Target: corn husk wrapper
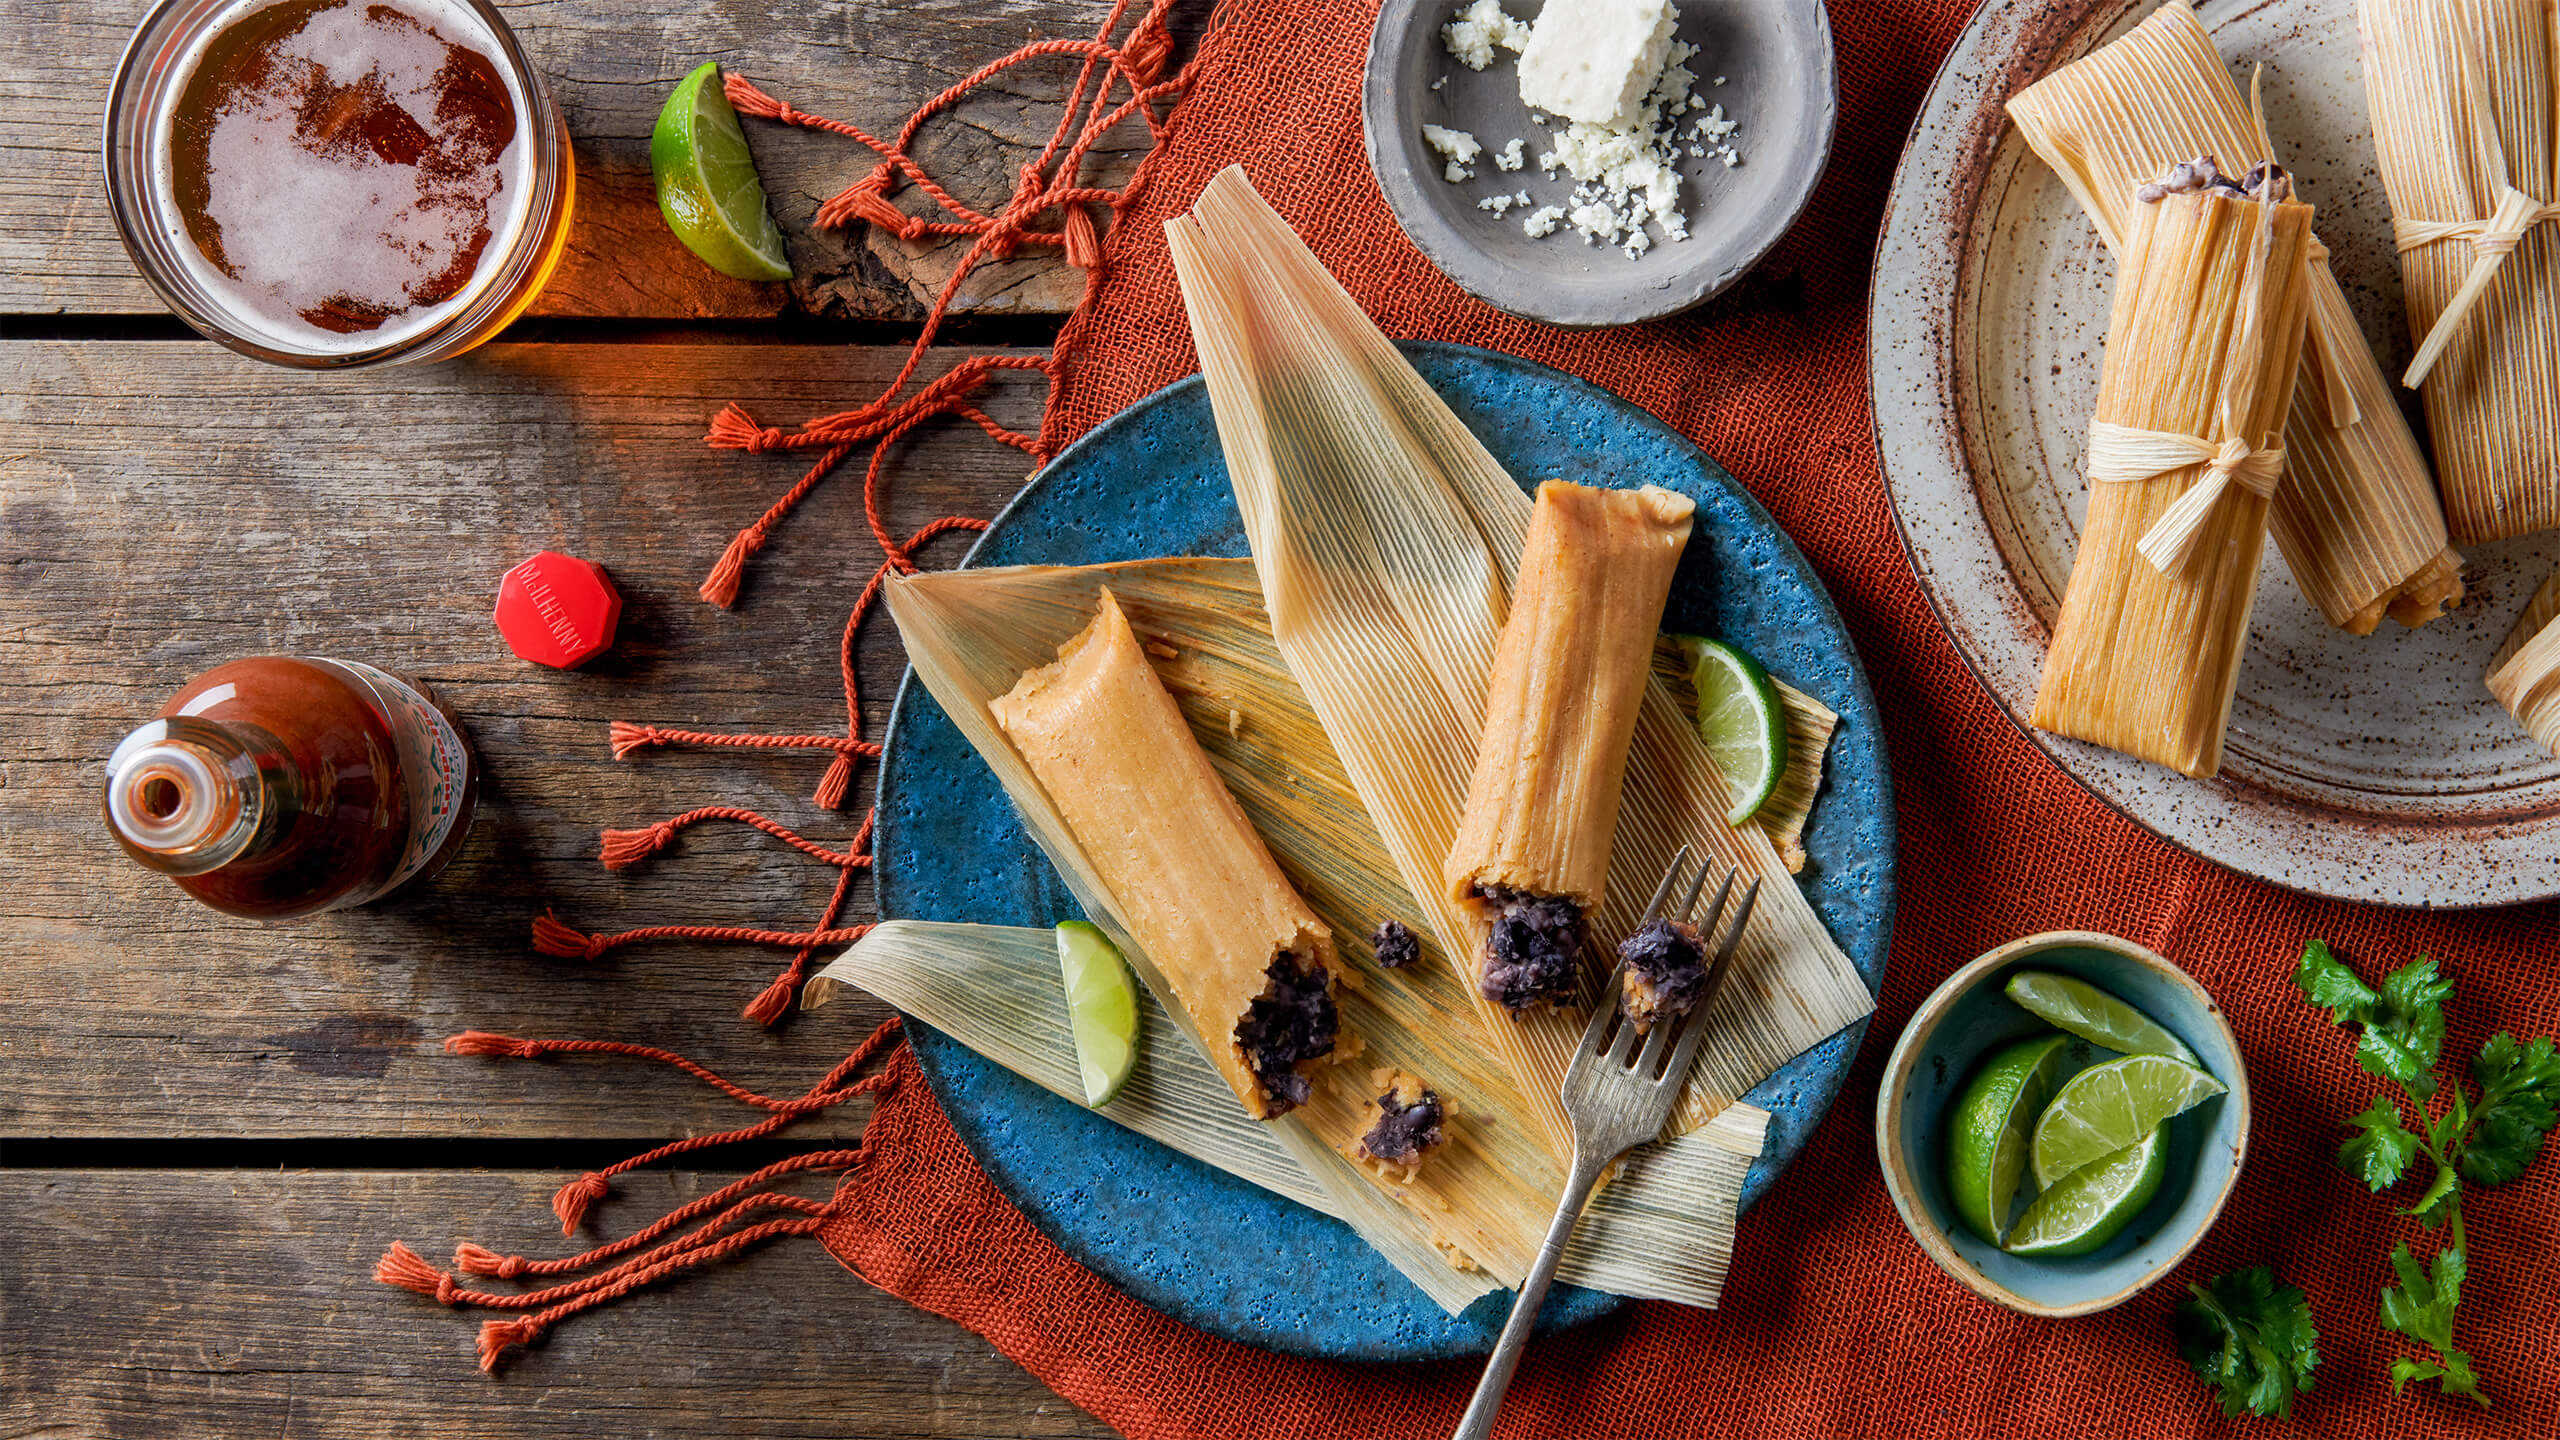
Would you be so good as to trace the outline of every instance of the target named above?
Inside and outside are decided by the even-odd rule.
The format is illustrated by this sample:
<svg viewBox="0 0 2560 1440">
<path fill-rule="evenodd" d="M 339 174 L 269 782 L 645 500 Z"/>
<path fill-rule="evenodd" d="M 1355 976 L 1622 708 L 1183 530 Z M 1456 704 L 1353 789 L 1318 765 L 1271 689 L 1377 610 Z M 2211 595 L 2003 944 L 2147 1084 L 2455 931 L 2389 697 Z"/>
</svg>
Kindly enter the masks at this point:
<svg viewBox="0 0 2560 1440">
<path fill-rule="evenodd" d="M 2485 683 L 2499 702 L 2545 747 L 2560 755 L 2560 573 L 2556 573 L 2541 586 L 2492 661 Z"/>
<path fill-rule="evenodd" d="M 1211 180 L 1193 211 L 1166 229 L 1277 646 L 1334 746 L 1406 889 L 1419 898 L 1442 954 L 1475 954 L 1482 946 L 1476 922 L 1437 883 L 1458 826 L 1484 718 L 1487 685 L 1532 502 L 1233 167 Z M 1770 879 L 1744 938 L 1736 972 L 1705 1018 L 1708 1034 L 1670 1133 L 1694 1127 L 1790 1058 L 1872 1009 L 1865 987 L 1758 828 L 1726 825 L 1726 785 L 1667 689 L 1649 683 L 1633 742 L 1606 897 L 1591 926 L 1603 938 L 1631 933 L 1656 882 L 1684 843 L 1715 864 Z M 1556 1155 L 1569 1152 L 1569 1131 L 1556 1095 L 1584 1022 L 1573 1007 L 1512 1016 L 1472 993 L 1488 1041 L 1533 1104 Z M 1604 975 L 1586 972 L 1581 1006 L 1595 999 Z"/>
<path fill-rule="evenodd" d="M 2255 594 L 2270 504 L 2266 496 L 2230 482 L 2199 517 L 2182 500 L 2209 496 L 2209 467 L 2193 463 L 2147 479 L 2101 481 L 2094 460 L 2089 512 L 2033 709 L 2032 724 L 2202 777 L 2216 774 Z M 2195 438 L 2209 448 L 2239 438 L 2255 451 L 2273 447 L 2291 396 L 2307 317 L 2311 207 L 2297 203 L 2265 203 L 2210 192 L 2169 196 L 2131 215 L 2113 308 L 2093 426 Z M 2163 519 L 2185 513 L 2197 521 L 2191 558 L 2182 566 L 2163 566 L 2148 538 Z"/>
<path fill-rule="evenodd" d="M 991 703 L 1089 621 L 1105 587 L 1118 599 L 1211 764 L 1295 889 L 1336 936 L 1340 964 L 1336 997 L 1346 1038 L 1308 1105 L 1269 1127 L 1327 1204 L 1444 1304 L 1462 1305 L 1493 1282 L 1452 1271 L 1446 1255 L 1454 1248 L 1506 1283 L 1516 1283 L 1541 1239 L 1564 1176 L 1527 1099 L 1493 1053 L 1471 993 L 1397 875 L 1337 755 L 1274 644 L 1253 562 L 1227 559 L 1167 559 L 1085 567 L 1021 567 L 924 573 L 893 580 L 885 594 L 919 679 L 987 762 L 1087 914 L 1106 928 L 1157 997 L 1170 994 L 1158 969 L 1117 917 L 1119 907 L 988 710 Z M 1404 1183 L 1349 1158 L 1375 1116 L 1369 1069 L 1389 1065 L 1430 1078 L 1450 1111 L 1449 1140 Z M 1404 921 L 1424 943 L 1421 963 L 1391 972 L 1377 967 L 1365 938 L 1387 917 Z M 1814 746 L 1797 763 L 1807 792 L 1818 788 L 1821 750 Z M 1146 1047 L 1155 1056 L 1179 1047 L 1159 1028 Z M 878 974 L 863 987 L 905 1005 Z M 1058 989 L 1054 954 L 1036 989 Z M 1169 1016 L 1167 1024 L 1198 1048 L 1199 1036 Z M 948 1010 L 915 1011 L 940 1026 Z M 1203 1110 L 1233 1110 L 1231 1095 Z"/>
<path fill-rule="evenodd" d="M 2421 345 L 2404 382 L 2422 387 L 2447 518 L 2454 536 L 2465 545 L 2560 527 L 2560 204 L 2560 43 L 2560 15 L 2547 0 L 2362 0 L 2360 33 L 2381 173 L 2394 215 L 2410 326 Z"/>
<path fill-rule="evenodd" d="M 805 999 L 815 1006 L 839 983 L 862 987 L 1045 1089 L 1081 1104 L 1081 1085 L 1051 930 L 887 921 L 814 977 Z M 1764 1144 L 1768 1112 L 1737 1104 L 1686 1136 L 1638 1148 L 1594 1198 L 1567 1246 L 1558 1274 L 1564 1281 L 1612 1293 L 1706 1307 L 1715 1306 L 1730 1259 L 1735 1215 L 1744 1176 Z M 1140 1057 L 1128 1083 L 1099 1114 L 1183 1153 L 1313 1209 L 1345 1219 L 1331 1190 L 1315 1183 L 1271 1131 L 1236 1112 L 1216 1071 L 1187 1044 L 1159 1004 L 1142 996 Z M 1355 1059 L 1342 1067 L 1365 1076 L 1367 1065 Z M 1454 1129 L 1461 1132 L 1472 1122 L 1460 1113 Z"/>
<path fill-rule="evenodd" d="M 2461 597 L 2460 556 L 2449 543 L 2444 514 L 2423 457 L 2324 257 L 2316 249 L 2311 294 L 2313 333 L 2283 435 L 2289 464 L 2271 515 L 2272 531 L 2299 587 L 2333 625 L 2357 634 L 2370 633 L 2386 612 L 2405 626 L 2423 625 Z M 2028 142 L 2081 202 L 2110 251 L 2122 258 L 2136 189 L 2178 162 L 2210 154 L 2234 173 L 2276 152 L 2192 8 L 2170 0 L 2126 35 L 2030 86 L 2008 102 L 2008 113 Z"/>
</svg>

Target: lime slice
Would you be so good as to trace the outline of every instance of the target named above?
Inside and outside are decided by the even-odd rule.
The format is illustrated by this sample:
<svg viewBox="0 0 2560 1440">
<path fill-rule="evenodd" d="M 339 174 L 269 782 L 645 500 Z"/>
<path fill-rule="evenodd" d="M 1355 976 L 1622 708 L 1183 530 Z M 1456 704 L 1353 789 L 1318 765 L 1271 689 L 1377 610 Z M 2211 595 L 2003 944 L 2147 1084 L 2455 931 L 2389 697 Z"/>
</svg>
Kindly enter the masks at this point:
<svg viewBox="0 0 2560 1440">
<path fill-rule="evenodd" d="M 706 62 L 686 77 L 665 102 L 652 135 L 650 151 L 660 209 L 676 237 L 715 270 L 732 277 L 756 281 L 784 281 L 793 276 L 781 233 L 767 212 L 765 194 L 736 113 L 723 91 L 716 62 Z"/>
<path fill-rule="evenodd" d="M 2033 1174 L 2040 1186 L 2049 1188 L 2075 1172 L 2134 1144 L 2171 1118 L 2225 1091 L 2226 1087 L 2201 1070 L 2183 1062 L 2158 1055 L 2134 1055 L 2086 1069 L 2063 1084 L 2036 1123 L 2031 1152 Z"/>
<path fill-rule="evenodd" d="M 1958 1217 L 1987 1243 L 1998 1245 L 2025 1167 L 2033 1122 L 2051 1091 L 2069 1037 L 2057 1034 L 2032 1037 L 2014 1043 L 1995 1053 L 1975 1074 L 1948 1113 L 1946 1176 Z"/>
<path fill-rule="evenodd" d="M 1071 1027 L 1087 1105 L 1098 1108 L 1113 1099 L 1134 1069 L 1138 1019 L 1135 985 L 1124 959 L 1103 932 L 1089 922 L 1071 921 L 1056 926 L 1056 938 Z"/>
<path fill-rule="evenodd" d="M 1705 637 L 1675 636 L 1689 662 L 1697 700 L 1697 722 L 1702 741 L 1728 782 L 1733 800 L 1726 819 L 1737 826 L 1756 814 L 1774 791 L 1787 766 L 1786 718 L 1775 685 L 1758 661 L 1730 645 Z"/>
<path fill-rule="evenodd" d="M 2196 1065 L 2198 1059 L 2188 1046 L 2137 1008 L 2096 987 L 2069 976 L 2039 971 L 2022 971 L 2012 975 L 2004 987 L 2009 998 L 2029 1012 L 2072 1035 L 2123 1054 L 2156 1054 Z"/>
<path fill-rule="evenodd" d="M 2121 1233 L 2157 1194 L 2166 1168 L 2166 1148 L 2162 1131 L 2154 1129 L 2135 1144 L 2108 1155 L 2074 1173 L 2039 1196 L 2022 1215 L 2005 1248 L 2016 1255 L 2058 1257 L 2080 1255 L 2098 1249 Z"/>
</svg>

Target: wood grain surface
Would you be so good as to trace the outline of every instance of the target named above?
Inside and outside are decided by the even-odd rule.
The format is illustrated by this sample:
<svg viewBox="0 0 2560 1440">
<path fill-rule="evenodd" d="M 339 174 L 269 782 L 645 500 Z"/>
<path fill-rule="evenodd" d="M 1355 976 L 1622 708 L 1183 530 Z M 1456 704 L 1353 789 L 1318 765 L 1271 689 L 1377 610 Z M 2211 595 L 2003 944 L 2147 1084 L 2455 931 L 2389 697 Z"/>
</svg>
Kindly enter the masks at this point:
<svg viewBox="0 0 2560 1440">
<path fill-rule="evenodd" d="M 400 1237 L 434 1255 L 454 1236 L 549 1254 L 547 1177 L 477 1171 L 339 1173 L 131 1170 L 87 1172 L 0 1170 L 0 1294 L 0 1433 L 13 1437 L 151 1436 L 155 1440 L 250 1437 L 696 1437 L 969 1437 L 980 1440 L 1107 1436 L 1112 1432 L 1045 1389 L 965 1329 L 870 1288 L 809 1240 L 790 1239 L 564 1323 L 491 1376 L 478 1372 L 472 1344 L 482 1312 L 456 1312 L 369 1278 L 385 1244 Z M 679 1204 L 734 1177 L 654 1171 L 622 1182 L 653 1207 Z"/>
<path fill-rule="evenodd" d="M 695 65 L 715 59 L 798 106 L 891 139 L 910 109 L 971 71 L 1035 38 L 1091 35 L 1109 9 L 1108 0 L 787 0 L 749 7 L 643 6 L 612 0 L 509 0 L 501 6 L 563 106 L 575 145 L 579 184 L 568 258 L 538 301 L 534 314 L 655 318 L 760 318 L 791 310 L 868 319 L 920 319 L 966 242 L 909 243 L 859 225 L 848 231 L 812 231 L 816 207 L 867 172 L 876 157 L 851 140 L 748 120 L 749 138 L 800 278 L 787 286 L 730 281 L 698 263 L 675 242 L 656 212 L 647 138 L 669 90 Z M 106 208 L 99 156 L 99 117 L 122 47 L 145 6 L 58 0 L 8 0 L 0 11 L 0 133 L 9 135 L 7 183 L 0 186 L 0 314 L 161 314 L 163 306 L 130 266 Z M 1009 71 L 919 136 L 918 158 L 959 197 L 992 211 L 1012 192 L 1016 169 L 1046 142 L 1075 62 L 1053 57 Z M 959 297 L 962 313 L 1060 314 L 1074 307 L 1084 281 L 1041 250 L 1018 258 L 981 267 Z M 1144 147 L 1145 129 L 1133 122 L 1096 150 L 1089 183 L 1122 184 Z"/>
<path fill-rule="evenodd" d="M 617 762 L 605 744 L 608 719 L 748 732 L 842 732 L 836 645 L 853 597 L 880 557 L 861 515 L 858 464 L 817 490 L 754 563 L 735 612 L 713 610 L 693 590 L 729 537 L 798 477 L 801 462 L 704 448 L 707 415 L 732 396 L 783 422 L 867 398 L 893 373 L 900 351 L 838 346 L 497 344 L 451 365 L 319 377 L 276 371 L 201 342 L 16 342 L 0 412 L 0 949 L 12 974 L 0 1010 L 0 1134 L 54 1136 L 656 1136 L 740 1123 L 734 1102 L 668 1071 L 598 1062 L 531 1065 L 446 1058 L 435 1042 L 462 1028 L 647 1041 L 680 1049 L 756 1085 L 800 1090 L 861 1038 L 877 1008 L 827 1009 L 765 1035 L 737 1015 L 788 953 L 744 946 L 643 944 L 593 964 L 536 956 L 527 927 L 546 906 L 585 929 L 685 922 L 807 928 L 835 874 L 742 825 L 703 824 L 639 869 L 607 873 L 596 860 L 598 826 L 637 826 L 703 804 L 746 804 L 824 843 L 848 839 L 868 802 L 868 774 L 842 812 L 812 805 L 823 754 L 659 751 Z M 115 854 L 95 815 L 101 758 L 190 674 L 241 654 L 307 652 L 362 658 L 422 677 L 462 713 L 484 758 L 489 793 L 467 849 L 435 884 L 382 905 L 276 928 L 216 915 Z M 515 659 L 488 620 L 499 574 L 546 546 L 601 562 L 627 597 L 617 646 L 585 670 L 556 672 Z M 963 423 L 935 427 L 902 458 L 890 515 L 901 532 L 938 513 L 990 514 L 1019 486 L 1029 459 Z M 885 614 L 864 647 L 864 692 L 876 733 L 902 665 Z M 1041 381 L 998 380 L 991 411 L 1009 424 L 1035 423 Z"/>
</svg>

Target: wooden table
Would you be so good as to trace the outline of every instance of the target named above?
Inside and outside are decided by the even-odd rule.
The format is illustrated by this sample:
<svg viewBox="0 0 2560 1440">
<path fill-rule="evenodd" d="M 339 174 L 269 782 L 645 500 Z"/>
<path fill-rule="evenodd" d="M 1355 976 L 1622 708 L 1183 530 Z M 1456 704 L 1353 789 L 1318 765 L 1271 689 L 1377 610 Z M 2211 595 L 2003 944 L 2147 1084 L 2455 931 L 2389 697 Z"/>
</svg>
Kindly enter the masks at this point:
<svg viewBox="0 0 2560 1440">
<path fill-rule="evenodd" d="M 170 319 L 124 257 L 104 209 L 96 133 L 109 71 L 141 6 L 12 0 L 0 5 L 0 124 L 10 136 L 0 235 L 0 964 L 0 1432 L 12 1435 L 579 1435 L 1044 1436 L 1108 1434 L 966 1331 L 870 1289 L 808 1243 L 781 1245 L 565 1326 L 491 1378 L 476 1372 L 470 1322 L 368 1278 L 388 1240 L 561 1252 L 546 1197 L 575 1171 L 752 1117 L 681 1075 L 631 1064 L 504 1065 L 445 1057 L 436 1042 L 465 1027 L 669 1045 L 762 1090 L 797 1093 L 849 1050 L 883 1014 L 864 997 L 760 1031 L 738 1015 L 785 955 L 740 947 L 641 945 L 593 965 L 534 955 L 527 925 L 545 907 L 598 930 L 650 923 L 813 923 L 834 874 L 740 827 L 703 826 L 636 871 L 603 871 L 595 832 L 717 802 L 750 805 L 823 842 L 851 836 L 870 778 L 843 812 L 809 802 L 824 756 L 674 752 L 618 763 L 604 743 L 607 718 L 750 732 L 840 730 L 836 637 L 877 549 L 861 522 L 858 472 L 823 486 L 755 562 L 735 612 L 712 610 L 693 591 L 726 540 L 794 478 L 794 462 L 706 450 L 705 421 L 732 398 L 783 424 L 871 397 L 958 254 L 870 232 L 813 235 L 810 214 L 869 163 L 849 141 L 749 126 L 803 280 L 782 287 L 723 280 L 677 247 L 654 210 L 646 135 L 667 90 L 700 59 L 718 58 L 801 105 L 887 134 L 918 100 L 1032 37 L 1093 32 L 1104 0 L 782 0 L 778 5 L 645 7 L 609 0 L 510 3 L 510 17 L 567 108 L 580 174 L 571 258 L 527 321 L 461 362 L 342 375 L 295 374 L 239 359 Z M 484 755 L 489 795 L 463 858 L 425 893 L 275 930 L 204 911 L 114 853 L 95 814 L 102 756 L 189 674 L 262 651 L 344 654 L 420 674 L 464 714 Z M 617 649 L 579 673 L 543 671 L 508 654 L 487 619 L 499 573 L 545 546 L 605 563 L 628 597 Z M 1048 134 L 1063 63 L 1016 72 L 934 132 L 923 158 L 958 189 L 1000 203 L 1014 168 Z M 895 515 L 991 514 L 1024 478 L 1025 458 L 960 424 L 927 431 L 901 466 Z M 1045 346 L 1082 281 L 1049 259 L 988 266 L 965 294 L 955 341 L 975 350 Z M 753 1151 L 625 1177 L 598 1218 L 614 1234 L 788 1150 L 861 1132 L 853 1105 Z M 885 623 L 861 654 L 871 724 L 883 718 L 902 664 Z M 1037 424 L 1039 376 L 999 381 L 987 408 L 1016 428 Z"/>
</svg>

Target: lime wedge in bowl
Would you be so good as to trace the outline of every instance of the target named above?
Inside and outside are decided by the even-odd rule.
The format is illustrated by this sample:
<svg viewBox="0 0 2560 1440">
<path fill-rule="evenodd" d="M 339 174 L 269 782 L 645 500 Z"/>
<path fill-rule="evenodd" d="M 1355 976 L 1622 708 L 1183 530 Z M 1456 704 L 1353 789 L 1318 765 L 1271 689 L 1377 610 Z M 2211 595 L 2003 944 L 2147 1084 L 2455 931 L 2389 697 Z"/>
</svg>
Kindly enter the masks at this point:
<svg viewBox="0 0 2560 1440">
<path fill-rule="evenodd" d="M 2226 1087 L 2197 1067 L 2162 1055 L 2133 1055 L 2086 1069 L 2063 1084 L 2036 1123 L 2031 1154 L 2033 1173 L 2039 1185 L 2048 1189 L 2080 1170 L 2134 1145 L 2173 1117 L 2224 1092 Z"/>
<path fill-rule="evenodd" d="M 1727 822 L 1738 825 L 1750 819 L 1767 801 L 1785 772 L 1788 754 L 1785 712 L 1775 685 L 1763 667 L 1748 654 L 1719 640 L 1686 635 L 1673 637 L 1689 661 L 1697 700 L 1697 722 L 1701 739 L 1728 782 L 1732 796 Z"/>
<path fill-rule="evenodd" d="M 2136 1142 L 2076 1171 L 2037 1197 L 2023 1214 L 2004 1248 L 2017 1255 L 2061 1257 L 2081 1255 L 2098 1249 L 2121 1233 L 2158 1193 L 2166 1167 L 2166 1141 L 2157 1128 Z"/>
<path fill-rule="evenodd" d="M 1948 1112 L 1946 1177 L 1954 1207 L 1967 1226 L 1988 1243 L 1998 1245 L 2023 1175 L 2034 1122 L 2052 1089 L 2070 1037 L 2056 1034 L 2031 1037 L 2002 1048 L 1981 1066 Z"/>
<path fill-rule="evenodd" d="M 2097 987 L 2069 976 L 2045 971 L 2024 970 L 2013 974 L 2006 983 L 2005 993 L 2013 1001 L 2042 1020 L 2084 1040 L 2127 1055 L 2152 1053 L 2194 1065 L 2198 1059 L 2187 1045 L 2140 1010 Z"/>
<path fill-rule="evenodd" d="M 1122 956 L 1104 933 L 1087 921 L 1069 921 L 1056 926 L 1056 940 L 1080 1074 L 1087 1106 L 1099 1108 L 1115 1097 L 1134 1069 L 1139 1021 L 1135 983 Z"/>
<path fill-rule="evenodd" d="M 716 62 L 705 62 L 680 82 L 662 109 L 651 138 L 651 162 L 661 211 L 677 238 L 715 270 L 738 279 L 769 282 L 789 280 L 793 275 L 781 233 L 768 213 L 765 194 L 737 114 L 724 93 Z"/>
</svg>

